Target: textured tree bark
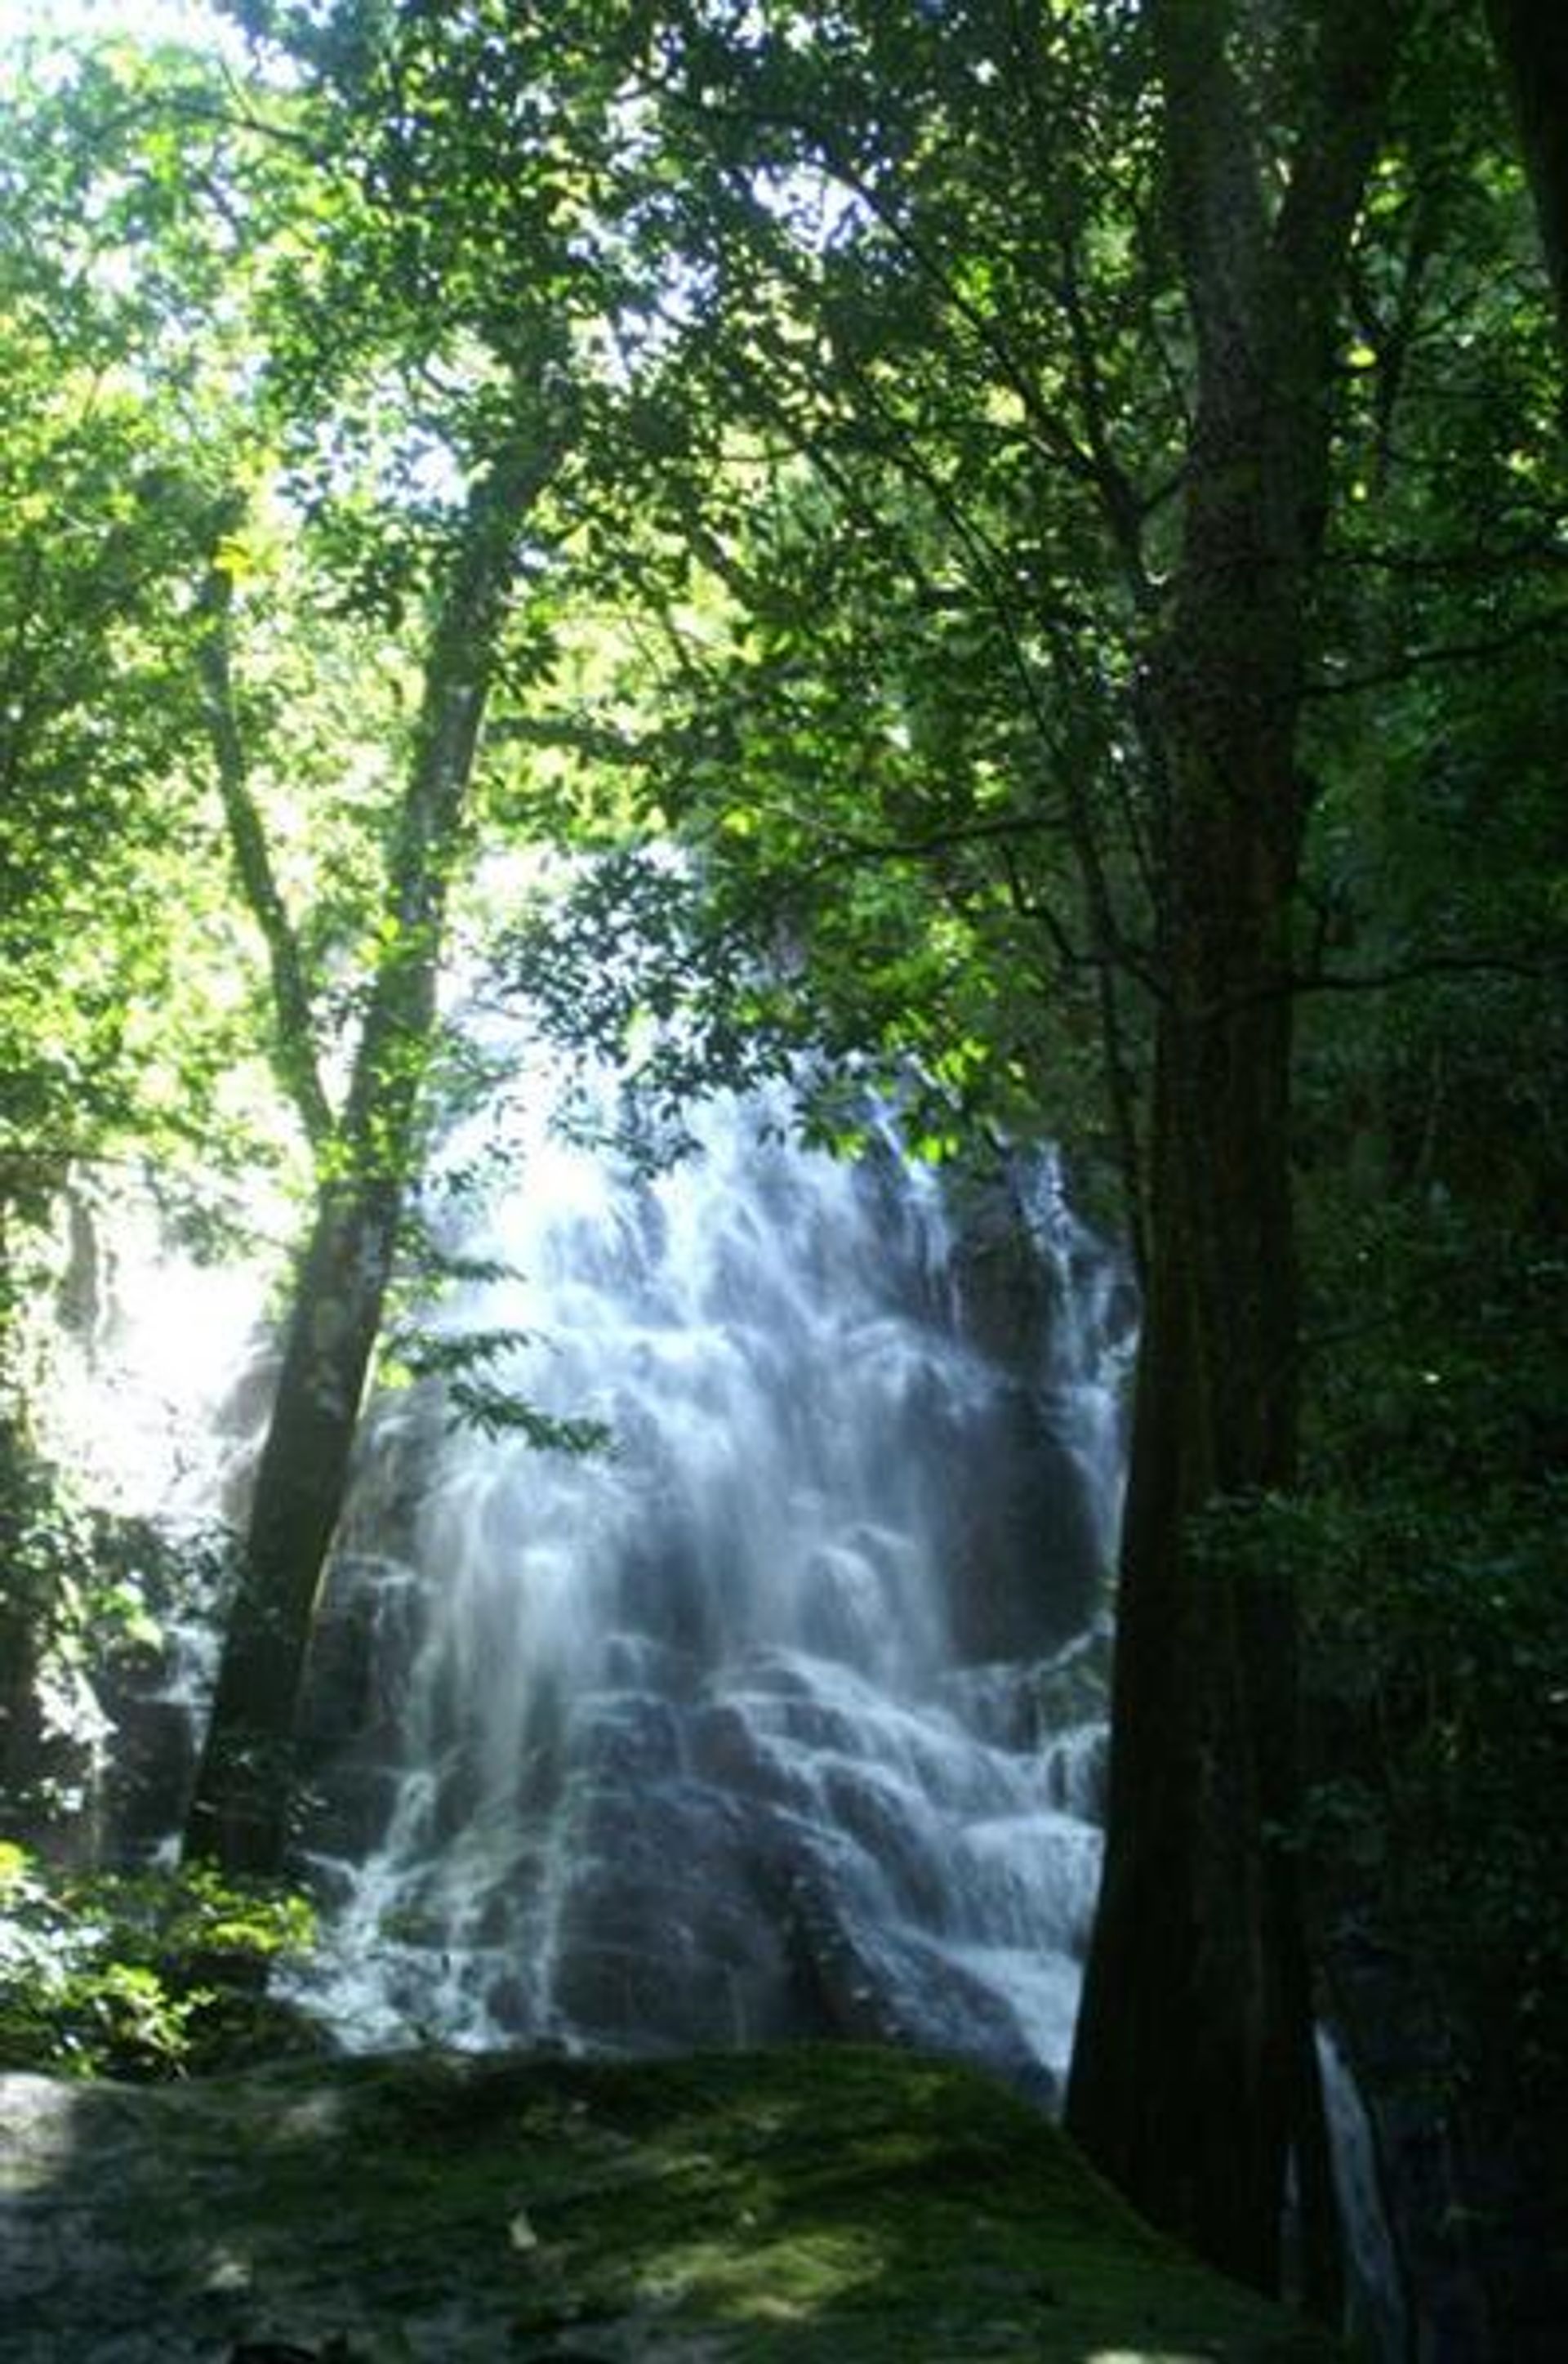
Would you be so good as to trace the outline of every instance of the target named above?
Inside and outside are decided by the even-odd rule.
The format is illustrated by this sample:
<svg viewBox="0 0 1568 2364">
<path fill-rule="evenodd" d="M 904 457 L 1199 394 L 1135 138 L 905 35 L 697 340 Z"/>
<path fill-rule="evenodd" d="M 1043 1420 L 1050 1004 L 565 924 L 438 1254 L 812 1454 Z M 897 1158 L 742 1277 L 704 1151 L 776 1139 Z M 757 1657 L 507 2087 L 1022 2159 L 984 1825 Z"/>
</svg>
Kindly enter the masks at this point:
<svg viewBox="0 0 1568 2364">
<path fill-rule="evenodd" d="M 344 1500 L 361 1404 L 393 1267 L 403 1203 L 419 1138 L 420 1091 L 433 1041 L 445 902 L 512 575 L 517 527 L 556 463 L 554 453 L 506 452 L 477 484 L 427 661 L 420 722 L 391 862 L 385 948 L 375 974 L 342 1116 L 325 1149 L 312 1228 L 297 1275 L 271 1422 L 261 1455 L 241 1568 L 185 1834 L 186 1856 L 216 1861 L 228 1874 L 265 1875 L 277 1871 L 286 1848 L 297 1711 L 325 1567 Z"/>
<path fill-rule="evenodd" d="M 1543 251 L 1555 296 L 1561 334 L 1568 344 L 1568 10 L 1562 0 L 1487 0 L 1486 15 L 1516 121 L 1537 216 Z"/>
<path fill-rule="evenodd" d="M 1285 194 L 1271 210 L 1234 59 L 1237 12 L 1223 0 L 1150 0 L 1149 16 L 1162 87 L 1170 199 L 1199 358 L 1182 551 L 1165 635 L 1151 663 L 1150 727 L 1165 802 L 1146 1302 L 1121 1571 L 1106 1866 L 1068 2101 L 1069 2127 L 1135 2204 L 1224 2269 L 1266 2290 L 1278 2287 L 1287 2169 L 1294 2155 L 1308 2202 L 1327 2202 L 1305 1928 L 1288 1832 L 1297 1814 L 1295 1610 L 1287 1579 L 1205 1544 L 1195 1514 L 1292 1485 L 1296 1455 L 1297 1310 L 1290 1168 L 1291 908 L 1307 814 L 1295 753 L 1310 585 L 1323 529 L 1333 350 L 1340 279 L 1393 63 L 1398 3 L 1320 5 L 1314 102 L 1301 126 Z M 1331 2243 L 1313 2226 L 1314 2296 L 1332 2299 Z"/>
</svg>

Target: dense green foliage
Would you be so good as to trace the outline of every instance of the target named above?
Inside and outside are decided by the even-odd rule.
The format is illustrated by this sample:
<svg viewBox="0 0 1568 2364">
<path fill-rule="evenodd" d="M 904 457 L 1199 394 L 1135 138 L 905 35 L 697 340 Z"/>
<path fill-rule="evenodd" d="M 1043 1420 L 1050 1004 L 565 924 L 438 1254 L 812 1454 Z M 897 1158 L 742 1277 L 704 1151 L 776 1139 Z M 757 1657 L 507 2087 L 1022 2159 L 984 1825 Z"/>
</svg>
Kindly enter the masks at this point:
<svg viewBox="0 0 1568 2364">
<path fill-rule="evenodd" d="M 83 1875 L 51 1873 L 10 1842 L 0 1842 L 0 2068 L 42 2069 L 75 2076 L 166 2079 L 309 2045 L 308 2035 L 260 1994 L 267 1969 L 279 1957 L 308 1947 L 314 1924 L 305 1900 L 279 1891 L 236 1891 L 198 1868 L 179 1874 Z"/>
</svg>

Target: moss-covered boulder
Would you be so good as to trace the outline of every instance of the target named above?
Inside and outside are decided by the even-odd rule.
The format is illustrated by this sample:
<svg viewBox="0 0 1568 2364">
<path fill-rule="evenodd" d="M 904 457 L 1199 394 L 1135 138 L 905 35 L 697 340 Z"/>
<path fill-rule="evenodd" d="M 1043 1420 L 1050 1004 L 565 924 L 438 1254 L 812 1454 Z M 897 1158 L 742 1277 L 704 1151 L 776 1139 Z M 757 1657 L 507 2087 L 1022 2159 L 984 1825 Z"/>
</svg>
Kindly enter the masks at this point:
<svg viewBox="0 0 1568 2364">
<path fill-rule="evenodd" d="M 1202 2269 L 1132 2218 L 1038 2114 L 972 2072 L 880 2050 L 816 2047 L 630 2065 L 428 2055 L 277 2068 L 238 2077 L 140 2089 L 17 2076 L 0 2080 L 0 2320 L 14 2364 L 396 2364 L 554 2358 L 584 2364 L 899 2359 L 1045 2358 L 1073 2364 L 1329 2364 L 1335 2343 Z"/>
</svg>

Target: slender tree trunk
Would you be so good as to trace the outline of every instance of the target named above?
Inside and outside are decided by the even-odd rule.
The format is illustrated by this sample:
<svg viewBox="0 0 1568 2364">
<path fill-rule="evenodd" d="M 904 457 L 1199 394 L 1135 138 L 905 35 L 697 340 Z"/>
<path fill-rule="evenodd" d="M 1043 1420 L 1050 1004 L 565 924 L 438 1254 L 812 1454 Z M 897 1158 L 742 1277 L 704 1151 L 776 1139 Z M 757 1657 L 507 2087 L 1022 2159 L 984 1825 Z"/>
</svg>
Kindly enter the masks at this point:
<svg viewBox="0 0 1568 2364">
<path fill-rule="evenodd" d="M 445 907 L 523 517 L 554 466 L 554 454 L 505 454 L 476 486 L 427 661 L 421 717 L 391 863 L 384 949 L 375 974 L 342 1118 L 325 1150 L 312 1230 L 298 1271 L 272 1418 L 260 1461 L 241 1570 L 185 1835 L 187 1855 L 215 1860 L 229 1874 L 274 1873 L 286 1845 L 298 1704 L 325 1567 L 344 1500 L 361 1403 L 392 1273 L 404 1199 L 418 1143 L 421 1087 L 432 1045 Z"/>
<path fill-rule="evenodd" d="M 1198 388 L 1180 563 L 1166 636 L 1152 665 L 1149 713 L 1164 797 L 1161 921 L 1163 998 L 1157 1020 L 1146 1300 L 1121 1572 L 1106 1866 L 1070 2089 L 1067 2122 L 1089 2152 L 1140 2208 L 1225 2269 L 1263 2288 L 1277 2287 L 1287 2167 L 1293 2152 L 1310 2198 L 1326 2198 L 1305 1931 L 1288 1833 L 1298 1813 L 1294 1601 L 1282 1572 L 1248 1566 L 1193 1526 L 1196 1514 L 1291 1486 L 1296 1466 L 1297 1307 L 1290 1174 L 1291 917 L 1307 808 L 1295 757 L 1308 594 L 1322 534 L 1336 299 L 1392 61 L 1396 6 L 1321 6 L 1317 120 L 1305 123 L 1287 193 L 1271 213 L 1232 61 L 1232 10 L 1218 0 L 1150 0 L 1164 99 L 1171 203 L 1198 347 Z"/>
</svg>

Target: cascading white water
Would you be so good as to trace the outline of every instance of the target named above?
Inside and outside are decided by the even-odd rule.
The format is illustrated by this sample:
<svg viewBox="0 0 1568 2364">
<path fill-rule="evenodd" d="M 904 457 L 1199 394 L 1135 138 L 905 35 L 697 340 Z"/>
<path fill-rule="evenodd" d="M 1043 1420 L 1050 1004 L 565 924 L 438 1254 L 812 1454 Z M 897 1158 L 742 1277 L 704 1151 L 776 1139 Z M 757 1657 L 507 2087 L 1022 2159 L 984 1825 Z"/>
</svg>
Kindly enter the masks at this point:
<svg viewBox="0 0 1568 2364">
<path fill-rule="evenodd" d="M 764 1103 L 718 1101 L 700 1118 L 701 1153 L 651 1183 L 539 1133 L 516 1143 L 517 1182 L 462 1249 L 516 1275 L 466 1289 L 439 1317 L 450 1330 L 529 1333 L 495 1371 L 541 1411 L 607 1423 L 610 1452 L 577 1458 L 506 1436 L 443 1433 L 428 1389 L 384 1402 L 374 1416 L 322 1651 L 317 1812 L 305 1838 L 334 1909 L 301 1998 L 366 2046 L 429 2031 L 459 2044 L 535 2038 L 643 2047 L 835 2030 L 896 2035 L 982 2057 L 1048 2090 L 1064 2066 L 1098 1858 L 1091 1807 L 1100 1743 L 1086 1638 L 1115 1516 L 1117 1361 L 1124 1348 L 1109 1261 L 1073 1221 L 1045 1164 L 988 1243 L 946 1211 L 937 1180 L 884 1149 L 855 1166 L 788 1143 Z M 1011 1335 L 977 1344 L 968 1300 L 985 1295 Z"/>
<path fill-rule="evenodd" d="M 1394 2363 L 1410 2355 L 1409 2312 L 1385 2204 L 1375 2137 L 1365 2103 L 1340 2049 L 1326 2029 L 1318 2030 L 1318 2051 L 1345 2250 L 1346 2326 L 1357 2349 Z"/>
</svg>

